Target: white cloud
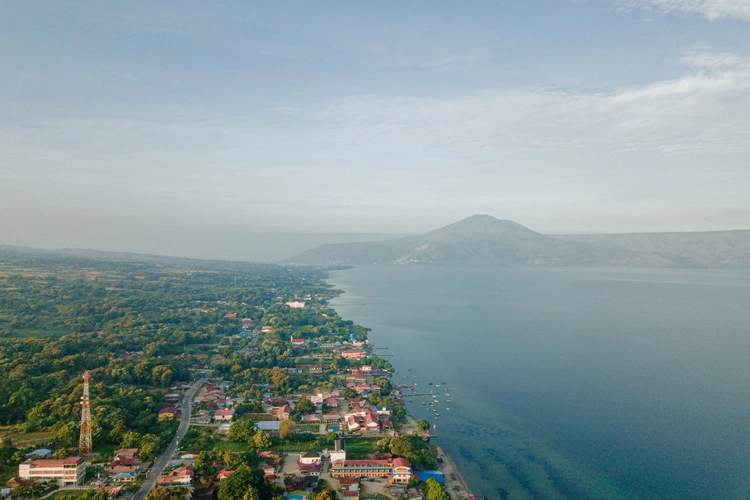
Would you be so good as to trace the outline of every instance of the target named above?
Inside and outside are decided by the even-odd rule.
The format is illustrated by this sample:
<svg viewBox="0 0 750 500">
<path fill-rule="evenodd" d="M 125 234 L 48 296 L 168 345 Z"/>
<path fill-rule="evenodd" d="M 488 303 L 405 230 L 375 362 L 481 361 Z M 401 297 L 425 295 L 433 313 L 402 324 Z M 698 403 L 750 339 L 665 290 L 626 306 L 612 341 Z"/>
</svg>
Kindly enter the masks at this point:
<svg viewBox="0 0 750 500">
<path fill-rule="evenodd" d="M 681 62 L 691 70 L 681 77 L 606 93 L 589 93 L 543 90 L 487 92 L 450 100 L 415 98 L 382 98 L 367 96 L 341 100 L 326 109 L 322 117 L 341 128 L 343 134 L 350 134 L 349 140 L 380 140 L 389 144 L 416 144 L 455 148 L 464 154 L 480 154 L 487 152 L 538 150 L 560 151 L 580 148 L 616 150 L 647 150 L 673 153 L 683 151 L 750 152 L 750 63 L 730 54 L 693 53 L 685 56 Z"/>
<path fill-rule="evenodd" d="M 746 21 L 750 20 L 750 1 L 746 0 L 618 0 L 618 4 L 626 8 L 639 8 L 647 10 L 658 11 L 667 14 L 679 13 L 688 14 L 697 14 L 711 21 L 727 18 L 744 20 Z"/>
<path fill-rule="evenodd" d="M 700 69 L 721 69 L 742 66 L 743 62 L 742 58 L 736 55 L 727 53 L 714 53 L 703 51 L 686 53 L 680 60 L 682 64 Z"/>
</svg>

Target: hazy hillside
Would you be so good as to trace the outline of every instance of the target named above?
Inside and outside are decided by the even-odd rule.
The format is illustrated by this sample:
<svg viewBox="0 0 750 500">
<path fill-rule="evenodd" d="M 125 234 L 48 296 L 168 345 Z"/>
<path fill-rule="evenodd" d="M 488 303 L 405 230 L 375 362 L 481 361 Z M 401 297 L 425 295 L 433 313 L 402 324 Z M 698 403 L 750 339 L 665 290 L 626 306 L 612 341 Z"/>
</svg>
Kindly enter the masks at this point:
<svg viewBox="0 0 750 500">
<path fill-rule="evenodd" d="M 734 231 L 617 234 L 603 235 L 556 235 L 558 239 L 593 245 L 605 252 L 600 255 L 601 260 L 612 265 L 649 266 L 661 266 L 665 265 L 685 267 L 729 267 L 750 266 L 750 230 L 732 230 Z"/>
<path fill-rule="evenodd" d="M 324 245 L 300 254 L 286 262 L 302 264 L 333 265 L 413 264 L 480 265 L 582 266 L 599 265 L 659 267 L 703 267 L 750 266 L 750 231 L 737 231 L 600 235 L 543 235 L 511 221 L 497 219 L 487 215 L 476 215 L 425 234 L 383 241 Z"/>
</svg>

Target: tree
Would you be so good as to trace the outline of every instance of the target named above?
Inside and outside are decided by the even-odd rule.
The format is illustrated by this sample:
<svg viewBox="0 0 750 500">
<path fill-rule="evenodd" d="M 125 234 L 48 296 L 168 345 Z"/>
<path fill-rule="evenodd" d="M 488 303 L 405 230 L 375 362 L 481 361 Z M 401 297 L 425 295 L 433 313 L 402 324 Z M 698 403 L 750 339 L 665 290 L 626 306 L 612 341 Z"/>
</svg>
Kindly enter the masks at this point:
<svg viewBox="0 0 750 500">
<path fill-rule="evenodd" d="M 342 395 L 346 398 L 349 399 L 358 397 L 357 396 L 357 392 L 349 387 L 345 387 L 342 391 Z"/>
<path fill-rule="evenodd" d="M 194 467 L 196 471 L 203 471 L 212 464 L 211 460 L 208 453 L 204 450 L 199 453 L 194 462 Z"/>
<path fill-rule="evenodd" d="M 299 412 L 305 414 L 309 414 L 315 412 L 315 407 L 311 400 L 303 399 L 297 403 L 296 408 Z"/>
<path fill-rule="evenodd" d="M 243 500 L 261 500 L 260 493 L 252 486 L 248 488 L 243 497 Z"/>
<path fill-rule="evenodd" d="M 392 384 L 388 378 L 380 376 L 373 378 L 373 383 L 381 388 L 381 395 L 385 396 L 389 394 L 392 388 Z"/>
<path fill-rule="evenodd" d="M 150 491 L 145 500 L 178 500 L 183 497 L 175 490 L 162 487 L 156 487 Z"/>
<path fill-rule="evenodd" d="M 287 372 L 275 368 L 270 371 L 270 380 L 278 391 L 282 391 L 288 384 L 291 378 Z"/>
<path fill-rule="evenodd" d="M 335 497 L 335 492 L 329 488 L 326 488 L 320 492 L 315 496 L 315 500 L 335 500 L 336 496 Z"/>
<path fill-rule="evenodd" d="M 240 418 L 231 425 L 228 436 L 230 441 L 243 442 L 248 444 L 252 444 L 252 440 L 255 434 L 255 422 L 248 418 Z"/>
<path fill-rule="evenodd" d="M 430 424 L 427 420 L 421 419 L 420 419 L 416 421 L 416 422 L 418 429 L 422 431 L 426 431 L 430 429 Z"/>
<path fill-rule="evenodd" d="M 447 491 L 435 480 L 435 479 L 431 478 L 427 480 L 425 490 L 426 496 L 426 500 L 451 500 L 451 498 Z"/>
<path fill-rule="evenodd" d="M 347 359 L 343 357 L 336 357 L 332 362 L 330 366 L 332 370 L 336 371 L 337 372 L 346 367 L 350 365 Z"/>
<path fill-rule="evenodd" d="M 266 432 L 262 430 L 258 430 L 255 434 L 253 438 L 253 444 L 258 448 L 266 448 L 271 447 L 272 443 L 270 435 Z"/>
<path fill-rule="evenodd" d="M 107 500 L 107 495 L 106 491 L 102 490 L 103 491 L 88 490 L 80 497 L 84 500 Z"/>
<path fill-rule="evenodd" d="M 147 434 L 142 437 L 140 444 L 140 456 L 145 460 L 152 460 L 157 456 L 160 449 L 160 439 L 158 435 L 152 434 Z"/>
<path fill-rule="evenodd" d="M 296 427 L 293 421 L 289 420 L 281 420 L 279 426 L 280 424 L 279 436 L 284 439 L 286 436 L 294 434 Z"/>
<path fill-rule="evenodd" d="M 262 485 L 263 479 L 263 473 L 258 469 L 251 468 L 245 465 L 241 465 L 228 477 L 221 481 L 218 496 L 218 500 L 245 500 L 245 496 L 248 495 L 248 500 L 258 498 L 258 487 Z"/>
</svg>

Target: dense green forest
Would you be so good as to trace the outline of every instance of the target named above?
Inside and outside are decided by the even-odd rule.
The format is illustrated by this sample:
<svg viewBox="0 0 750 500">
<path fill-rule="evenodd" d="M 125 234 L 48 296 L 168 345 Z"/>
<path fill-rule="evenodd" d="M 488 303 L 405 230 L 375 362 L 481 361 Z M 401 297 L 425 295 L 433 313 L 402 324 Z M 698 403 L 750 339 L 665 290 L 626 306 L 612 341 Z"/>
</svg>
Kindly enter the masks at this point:
<svg viewBox="0 0 750 500">
<path fill-rule="evenodd" d="M 296 312 L 285 319 L 284 301 L 305 297 L 310 304 L 323 303 L 335 293 L 323 280 L 325 273 L 316 269 L 259 264 L 223 263 L 162 259 L 157 261 L 85 257 L 5 248 L 0 250 L 0 425 L 12 426 L 16 432 L 50 431 L 49 447 L 76 447 L 83 371 L 91 370 L 92 388 L 93 439 L 96 444 L 139 446 L 148 458 L 173 434 L 173 424 L 157 421 L 161 393 L 152 390 L 193 378 L 189 369 L 201 366 L 227 338 L 240 332 L 240 317 L 258 326 L 267 316 L 281 327 L 299 327 L 301 332 L 316 331 L 325 323 Z M 287 349 L 280 346 L 265 355 L 268 367 L 281 362 Z M 331 310 L 331 318 L 340 325 L 341 321 Z M 354 332 L 352 323 L 343 322 Z"/>
<path fill-rule="evenodd" d="M 341 373 L 365 364 L 386 373 L 392 368 L 387 361 L 376 357 L 347 361 L 326 344 L 366 340 L 368 330 L 342 318 L 326 304 L 338 292 L 325 282 L 327 271 L 316 268 L 94 253 L 63 253 L 0 247 L 0 475 L 9 476 L 33 446 L 43 445 L 55 451 L 56 458 L 77 453 L 83 371 L 90 371 L 93 450 L 105 456 L 117 447 L 138 447 L 143 460 L 155 458 L 174 436 L 177 421 L 157 419 L 163 396 L 172 387 L 196 379 L 198 371 L 206 371 L 231 383 L 231 392 L 243 402 L 235 406 L 236 423 L 231 427 L 227 442 L 206 428 L 191 428 L 183 444 L 203 452 L 206 471 L 233 464 L 229 450 L 318 450 L 332 446 L 336 433 L 319 436 L 299 431 L 298 422 L 316 409 L 310 401 L 302 398 L 278 436 L 254 429 L 255 421 L 267 418 L 260 403 L 266 398 L 321 392 L 341 387 Z M 379 450 L 407 456 L 417 465 L 435 465 L 423 442 L 417 438 L 382 440 L 361 439 L 362 457 Z M 392 407 L 391 420 L 397 425 L 406 418 L 406 410 L 392 398 L 389 376 L 375 376 L 372 381 L 380 389 L 367 395 L 369 404 Z M 291 338 L 314 341 L 301 350 L 292 346 Z M 254 456 L 245 463 L 257 475 Z M 352 389 L 344 387 L 344 397 L 358 396 Z M 289 301 L 304 301 L 305 307 L 290 307 Z M 314 364 L 325 368 L 315 371 L 305 368 Z M 259 483 L 253 487 L 260 491 L 267 486 Z"/>
</svg>

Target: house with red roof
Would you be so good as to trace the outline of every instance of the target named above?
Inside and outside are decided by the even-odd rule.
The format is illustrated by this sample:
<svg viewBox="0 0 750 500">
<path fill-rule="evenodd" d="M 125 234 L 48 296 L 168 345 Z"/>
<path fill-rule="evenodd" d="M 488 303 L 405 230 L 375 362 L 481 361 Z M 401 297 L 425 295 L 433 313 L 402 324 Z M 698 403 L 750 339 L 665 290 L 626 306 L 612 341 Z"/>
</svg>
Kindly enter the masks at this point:
<svg viewBox="0 0 750 500">
<path fill-rule="evenodd" d="M 345 460 L 332 462 L 330 468 L 330 475 L 335 478 L 346 477 L 384 477 L 389 479 L 389 482 L 406 483 L 411 475 L 411 465 L 408 459 L 402 458 L 396 458 L 391 460 Z"/>
<path fill-rule="evenodd" d="M 214 422 L 226 422 L 231 423 L 233 418 L 234 413 L 234 409 L 222 409 L 214 411 Z"/>
<path fill-rule="evenodd" d="M 234 472 L 235 471 L 231 470 L 222 469 L 216 476 L 219 481 L 223 480 Z"/>
<path fill-rule="evenodd" d="M 163 474 L 157 478 L 157 485 L 167 486 L 174 485 L 190 485 L 195 474 L 192 466 L 183 466 Z"/>
<path fill-rule="evenodd" d="M 343 350 L 340 354 L 346 359 L 363 359 L 367 357 L 367 353 L 361 349 L 351 349 L 347 350 Z"/>
<path fill-rule="evenodd" d="M 380 426 L 378 421 L 377 416 L 375 416 L 371 413 L 367 413 L 364 418 L 364 425 L 367 430 L 379 430 Z"/>
<path fill-rule="evenodd" d="M 284 420 L 289 419 L 293 410 L 290 406 L 286 405 L 276 409 L 276 418 L 279 420 Z"/>
<path fill-rule="evenodd" d="M 173 406 L 166 406 L 161 408 L 158 412 L 158 417 L 159 421 L 176 419 L 179 413 L 177 409 Z"/>
</svg>

